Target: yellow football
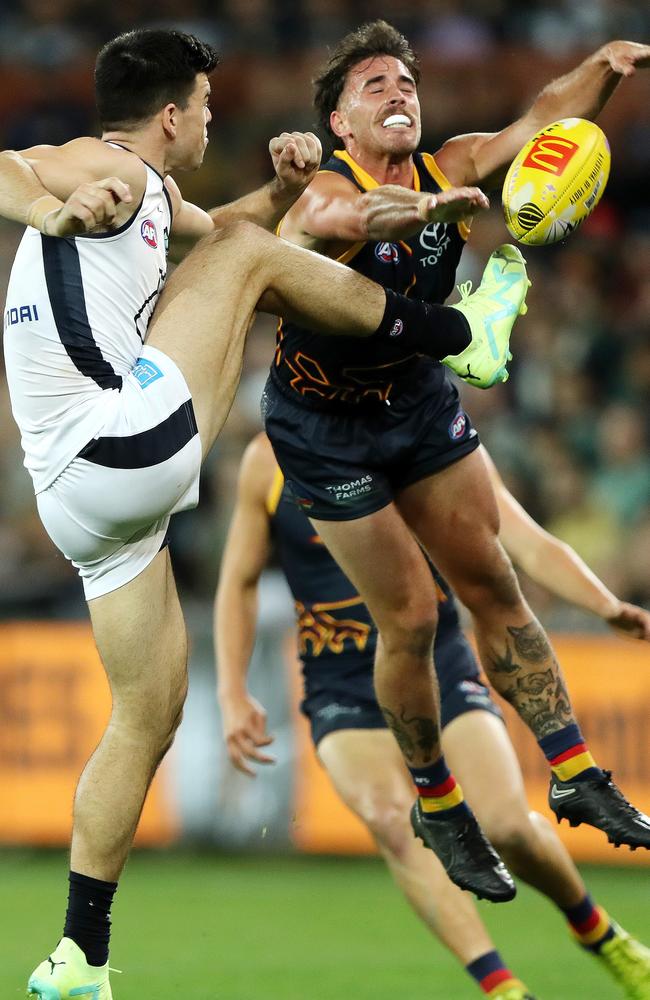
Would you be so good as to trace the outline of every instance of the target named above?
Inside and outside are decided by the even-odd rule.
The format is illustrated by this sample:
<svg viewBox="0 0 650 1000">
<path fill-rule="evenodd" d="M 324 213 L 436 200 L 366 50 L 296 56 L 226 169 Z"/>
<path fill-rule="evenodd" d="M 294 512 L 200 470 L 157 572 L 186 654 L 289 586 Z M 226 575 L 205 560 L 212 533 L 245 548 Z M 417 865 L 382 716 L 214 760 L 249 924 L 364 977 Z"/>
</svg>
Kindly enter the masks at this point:
<svg viewBox="0 0 650 1000">
<path fill-rule="evenodd" d="M 509 169 L 503 186 L 502 201 L 506 225 L 510 233 L 518 242 L 528 245 L 543 245 L 560 241 L 574 232 L 593 210 L 604 192 L 610 170 L 610 151 L 608 142 L 602 130 L 593 122 L 577 118 L 567 118 L 548 125 L 531 139 L 515 158 Z"/>
</svg>

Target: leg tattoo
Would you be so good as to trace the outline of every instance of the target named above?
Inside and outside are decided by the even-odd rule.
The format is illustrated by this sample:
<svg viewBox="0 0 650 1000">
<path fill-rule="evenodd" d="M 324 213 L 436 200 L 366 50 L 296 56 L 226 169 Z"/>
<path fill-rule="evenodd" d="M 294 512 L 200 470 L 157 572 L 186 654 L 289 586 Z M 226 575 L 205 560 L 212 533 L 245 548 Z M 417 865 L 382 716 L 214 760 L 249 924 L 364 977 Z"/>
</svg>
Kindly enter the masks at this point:
<svg viewBox="0 0 650 1000">
<path fill-rule="evenodd" d="M 487 653 L 485 667 L 489 677 L 497 690 L 515 709 L 538 740 L 547 735 L 561 729 L 575 721 L 569 697 L 561 671 L 547 637 L 540 624 L 534 619 L 522 627 L 507 627 L 504 651 L 498 651 L 490 648 Z"/>
<path fill-rule="evenodd" d="M 436 720 L 431 718 L 418 716 L 411 718 L 405 718 L 405 707 L 401 709 L 399 718 L 385 706 L 380 706 L 382 712 L 390 729 L 395 737 L 402 753 L 410 766 L 422 766 L 422 761 L 426 765 L 434 759 L 439 748 L 440 737 L 439 726 Z"/>
</svg>

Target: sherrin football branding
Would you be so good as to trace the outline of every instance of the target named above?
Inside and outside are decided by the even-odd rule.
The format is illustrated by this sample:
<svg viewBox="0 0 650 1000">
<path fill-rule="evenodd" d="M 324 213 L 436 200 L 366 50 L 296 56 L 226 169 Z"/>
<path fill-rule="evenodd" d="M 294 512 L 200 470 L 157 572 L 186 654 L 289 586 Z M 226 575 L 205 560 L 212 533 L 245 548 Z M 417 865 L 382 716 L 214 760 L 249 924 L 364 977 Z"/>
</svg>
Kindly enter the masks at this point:
<svg viewBox="0 0 650 1000">
<path fill-rule="evenodd" d="M 610 169 L 610 152 L 607 140 L 601 129 L 591 121 L 570 117 L 548 125 L 527 143 L 513 161 L 504 182 L 502 201 L 507 228 L 514 238 L 527 245 L 540 245 L 556 242 L 570 235 L 592 212 L 604 192 Z"/>
</svg>

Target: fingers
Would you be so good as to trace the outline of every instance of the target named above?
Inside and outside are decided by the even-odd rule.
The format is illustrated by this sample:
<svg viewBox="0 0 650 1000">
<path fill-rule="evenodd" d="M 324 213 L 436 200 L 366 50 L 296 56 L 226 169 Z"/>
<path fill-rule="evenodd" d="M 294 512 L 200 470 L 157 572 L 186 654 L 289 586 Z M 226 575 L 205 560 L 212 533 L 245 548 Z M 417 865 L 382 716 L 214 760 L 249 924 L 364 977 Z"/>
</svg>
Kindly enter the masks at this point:
<svg viewBox="0 0 650 1000">
<path fill-rule="evenodd" d="M 312 169 L 320 163 L 322 149 L 319 139 L 313 133 L 291 132 L 293 133 L 283 132 L 280 136 L 273 138 L 269 144 L 271 155 L 277 158 L 284 164 L 291 164 L 300 170 Z"/>
<path fill-rule="evenodd" d="M 460 187 L 458 188 L 450 188 L 442 192 L 437 196 L 438 200 L 438 204 L 455 204 L 459 202 L 466 201 L 468 205 L 484 209 L 489 208 L 489 199 L 478 187 Z"/>
<path fill-rule="evenodd" d="M 129 185 L 128 185 L 116 177 L 109 177 L 97 182 L 96 187 L 105 189 L 113 194 L 114 201 L 130 203 L 132 200 L 132 196 Z"/>
<path fill-rule="evenodd" d="M 129 186 L 116 177 L 109 177 L 97 182 L 82 184 L 72 193 L 61 210 L 58 225 L 62 228 L 79 229 L 87 232 L 100 228 L 110 229 L 115 223 L 118 203 L 123 202 L 128 203 L 133 201 Z"/>
<path fill-rule="evenodd" d="M 274 756 L 264 753 L 261 748 L 269 746 L 274 741 L 274 737 L 265 733 L 265 720 L 257 719 L 246 725 L 242 725 L 228 735 L 226 740 L 229 757 L 234 766 L 243 773 L 254 778 L 256 774 L 250 765 L 249 760 L 262 765 L 273 764 L 277 761 Z"/>
</svg>

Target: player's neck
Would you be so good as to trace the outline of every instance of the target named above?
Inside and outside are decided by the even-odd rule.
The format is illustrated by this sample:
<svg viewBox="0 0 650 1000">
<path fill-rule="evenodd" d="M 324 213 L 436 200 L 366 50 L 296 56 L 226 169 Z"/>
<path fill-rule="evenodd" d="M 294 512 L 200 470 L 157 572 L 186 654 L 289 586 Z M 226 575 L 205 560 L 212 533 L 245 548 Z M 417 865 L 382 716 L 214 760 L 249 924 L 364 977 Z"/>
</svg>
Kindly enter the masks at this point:
<svg viewBox="0 0 650 1000">
<path fill-rule="evenodd" d="M 398 156 L 382 153 L 375 153 L 359 147 L 354 144 L 350 144 L 346 151 L 356 163 L 380 184 L 394 184 L 413 189 L 414 173 L 414 162 L 411 154 L 403 154 Z"/>
<path fill-rule="evenodd" d="M 135 154 L 152 167 L 164 177 L 168 171 L 164 149 L 159 147 L 159 144 L 152 140 L 150 135 L 145 131 L 132 131 L 115 130 L 102 133 L 102 140 L 106 142 L 112 142 Z"/>
</svg>

